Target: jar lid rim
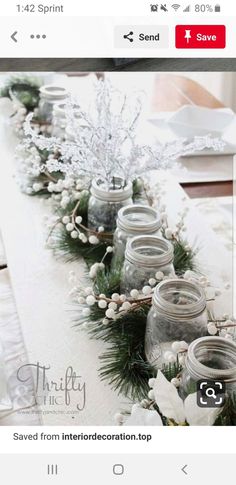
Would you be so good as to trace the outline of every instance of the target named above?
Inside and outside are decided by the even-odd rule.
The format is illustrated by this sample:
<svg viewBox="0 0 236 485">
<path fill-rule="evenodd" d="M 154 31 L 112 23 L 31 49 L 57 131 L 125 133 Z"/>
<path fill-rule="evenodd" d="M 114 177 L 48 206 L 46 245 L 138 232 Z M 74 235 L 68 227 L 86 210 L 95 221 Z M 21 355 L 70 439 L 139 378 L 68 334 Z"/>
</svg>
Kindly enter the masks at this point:
<svg viewBox="0 0 236 485">
<path fill-rule="evenodd" d="M 139 232 L 143 230 L 149 232 L 151 232 L 160 229 L 161 225 L 161 221 L 158 212 L 152 207 L 139 204 L 133 204 L 135 205 L 130 205 L 123 207 L 118 211 L 117 226 L 120 230 L 128 231 Z M 127 220 L 126 215 L 135 213 L 140 214 L 138 213 L 149 214 L 155 218 L 151 221 L 144 222 L 142 221 L 137 221 Z"/>
<path fill-rule="evenodd" d="M 186 318 L 190 316 L 197 316 L 205 310 L 206 306 L 206 298 L 202 287 L 192 282 L 183 279 L 171 278 L 170 279 L 161 281 L 154 289 L 153 299 L 153 303 L 160 309 L 165 313 L 171 314 L 175 313 L 184 317 L 183 313 L 187 312 Z M 198 292 L 199 300 L 188 304 L 182 305 L 178 305 L 174 303 L 168 302 L 168 309 L 166 308 L 167 300 L 161 295 L 160 291 L 165 287 L 171 287 L 173 284 L 173 289 L 179 286 L 179 289 L 184 287 L 189 289 L 195 290 L 195 292 Z"/>
<path fill-rule="evenodd" d="M 99 181 L 103 182 L 103 179 L 101 177 L 97 177 L 92 180 L 91 188 L 90 190 L 92 195 L 99 199 L 99 200 L 113 202 L 117 202 L 125 200 L 130 197 L 132 196 L 133 191 L 133 187 L 131 181 L 127 181 L 125 186 L 120 188 L 112 189 L 106 189 L 105 187 L 101 188 L 98 183 Z M 121 177 L 115 177 L 118 181 L 124 182 L 124 179 Z"/>
<path fill-rule="evenodd" d="M 153 235 L 140 235 L 132 238 L 128 241 L 126 246 L 125 257 L 129 262 L 143 266 L 152 267 L 158 266 L 170 263 L 173 261 L 173 255 L 174 253 L 172 244 L 168 241 L 163 238 Z M 149 243 L 149 247 L 157 247 L 163 250 L 163 254 L 151 256 L 140 254 L 134 247 L 136 243 L 143 242 Z"/>
<path fill-rule="evenodd" d="M 56 99 L 60 100 L 63 99 L 68 96 L 68 92 L 66 88 L 62 86 L 52 85 L 54 84 L 47 84 L 49 85 L 44 85 L 40 87 L 40 93 L 41 95 L 50 97 L 52 99 Z"/>
</svg>

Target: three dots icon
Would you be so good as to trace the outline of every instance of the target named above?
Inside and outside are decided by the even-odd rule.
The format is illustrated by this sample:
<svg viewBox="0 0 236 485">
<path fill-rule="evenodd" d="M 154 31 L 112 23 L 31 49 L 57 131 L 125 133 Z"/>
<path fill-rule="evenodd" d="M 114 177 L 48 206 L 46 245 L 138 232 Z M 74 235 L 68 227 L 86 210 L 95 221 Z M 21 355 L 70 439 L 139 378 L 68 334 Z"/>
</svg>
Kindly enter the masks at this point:
<svg viewBox="0 0 236 485">
<path fill-rule="evenodd" d="M 46 35 L 45 34 L 41 35 L 37 34 L 38 35 L 31 34 L 30 37 L 32 39 L 46 39 Z"/>
</svg>

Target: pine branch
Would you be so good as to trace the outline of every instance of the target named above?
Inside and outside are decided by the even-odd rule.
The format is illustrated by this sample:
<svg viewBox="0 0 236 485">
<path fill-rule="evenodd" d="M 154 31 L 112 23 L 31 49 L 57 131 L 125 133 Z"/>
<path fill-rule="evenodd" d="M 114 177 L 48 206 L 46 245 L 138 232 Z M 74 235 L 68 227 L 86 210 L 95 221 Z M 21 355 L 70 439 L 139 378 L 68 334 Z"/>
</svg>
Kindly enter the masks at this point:
<svg viewBox="0 0 236 485">
<path fill-rule="evenodd" d="M 234 393 L 226 398 L 226 402 L 222 410 L 222 411 L 216 420 L 214 426 L 236 426 L 236 392 L 234 392 Z"/>
<path fill-rule="evenodd" d="M 191 249 L 186 249 L 187 245 L 188 246 L 187 242 L 186 242 L 181 239 L 176 240 L 176 238 L 173 242 L 174 248 L 174 265 L 175 271 L 178 276 L 182 276 L 187 270 L 191 270 L 193 271 L 197 270 L 197 266 L 195 260 L 196 252 L 198 251 L 194 251 Z"/>
<path fill-rule="evenodd" d="M 7 81 L 4 87 L 0 91 L 0 97 L 7 97 L 11 99 L 13 95 L 24 105 L 28 112 L 33 110 L 38 106 L 40 97 L 39 89 L 41 84 L 38 79 L 32 77 L 22 76 L 11 76 Z"/>
</svg>

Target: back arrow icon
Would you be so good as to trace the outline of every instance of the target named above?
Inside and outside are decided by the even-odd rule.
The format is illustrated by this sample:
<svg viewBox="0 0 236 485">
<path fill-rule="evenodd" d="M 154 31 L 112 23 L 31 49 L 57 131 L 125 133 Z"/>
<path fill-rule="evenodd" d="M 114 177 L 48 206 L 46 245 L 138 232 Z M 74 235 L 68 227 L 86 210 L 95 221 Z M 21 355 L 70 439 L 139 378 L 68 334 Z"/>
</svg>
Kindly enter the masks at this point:
<svg viewBox="0 0 236 485">
<path fill-rule="evenodd" d="M 186 475 L 188 475 L 187 471 L 186 470 L 186 469 L 188 465 L 187 465 L 183 466 L 184 467 L 180 470 Z"/>
<path fill-rule="evenodd" d="M 16 31 L 11 35 L 11 39 L 15 42 L 17 43 L 18 41 L 16 38 L 16 36 L 18 32 Z"/>
</svg>

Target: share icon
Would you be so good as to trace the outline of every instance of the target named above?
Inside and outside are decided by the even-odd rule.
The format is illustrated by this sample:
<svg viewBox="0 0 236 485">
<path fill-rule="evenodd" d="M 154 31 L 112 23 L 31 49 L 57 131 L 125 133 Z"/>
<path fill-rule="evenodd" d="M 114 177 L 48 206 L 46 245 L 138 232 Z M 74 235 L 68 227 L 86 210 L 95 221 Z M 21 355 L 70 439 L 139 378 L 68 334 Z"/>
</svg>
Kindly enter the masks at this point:
<svg viewBox="0 0 236 485">
<path fill-rule="evenodd" d="M 125 34 L 123 37 L 131 42 L 132 42 L 135 40 L 131 37 L 134 35 L 133 31 L 130 31 L 129 34 Z"/>
</svg>

